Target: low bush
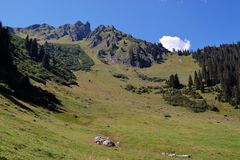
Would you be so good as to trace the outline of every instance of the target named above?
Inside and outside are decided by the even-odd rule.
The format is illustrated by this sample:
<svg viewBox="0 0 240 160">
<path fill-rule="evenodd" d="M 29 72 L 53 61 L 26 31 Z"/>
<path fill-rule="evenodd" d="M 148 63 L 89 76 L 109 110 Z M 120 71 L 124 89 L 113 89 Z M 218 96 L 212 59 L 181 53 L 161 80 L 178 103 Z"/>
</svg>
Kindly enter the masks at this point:
<svg viewBox="0 0 240 160">
<path fill-rule="evenodd" d="M 195 112 L 203 112 L 207 110 L 208 109 L 208 105 L 206 101 L 204 100 L 192 100 L 186 96 L 181 93 L 181 91 L 174 89 L 168 89 L 163 95 L 164 100 L 168 102 L 167 103 L 173 106 L 181 106 L 186 107 L 194 111 Z"/>
<path fill-rule="evenodd" d="M 182 93 L 189 96 L 194 99 L 203 99 L 203 98 L 200 93 L 196 92 L 196 90 L 187 88 L 184 88 L 182 91 Z"/>
<path fill-rule="evenodd" d="M 146 75 L 138 73 L 137 74 L 140 79 L 141 79 L 145 81 L 156 82 L 162 82 L 166 81 L 166 80 L 159 77 L 150 77 Z"/>
<path fill-rule="evenodd" d="M 124 80 L 128 80 L 129 79 L 126 75 L 119 73 L 115 73 L 111 75 L 113 75 L 113 77 L 118 78 Z"/>
</svg>

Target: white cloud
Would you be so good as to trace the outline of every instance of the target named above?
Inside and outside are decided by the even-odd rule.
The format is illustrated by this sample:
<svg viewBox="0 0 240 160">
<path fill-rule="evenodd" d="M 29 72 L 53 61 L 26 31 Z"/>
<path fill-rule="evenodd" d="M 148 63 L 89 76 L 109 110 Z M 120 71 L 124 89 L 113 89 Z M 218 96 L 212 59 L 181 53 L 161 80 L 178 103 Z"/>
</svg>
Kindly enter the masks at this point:
<svg viewBox="0 0 240 160">
<path fill-rule="evenodd" d="M 162 36 L 164 37 L 160 38 L 159 42 L 162 43 L 163 46 L 167 49 L 171 51 L 173 51 L 173 49 L 178 50 L 189 50 L 191 46 L 191 42 L 188 40 L 187 39 L 183 40 L 181 38 L 174 36 L 175 37 L 169 36 Z"/>
</svg>

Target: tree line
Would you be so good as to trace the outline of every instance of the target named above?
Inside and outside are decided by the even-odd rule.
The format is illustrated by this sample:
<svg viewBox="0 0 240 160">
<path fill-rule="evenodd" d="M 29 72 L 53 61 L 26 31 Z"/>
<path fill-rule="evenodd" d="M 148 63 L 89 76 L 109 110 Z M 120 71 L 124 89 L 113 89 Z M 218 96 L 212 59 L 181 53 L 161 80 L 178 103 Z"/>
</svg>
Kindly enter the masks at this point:
<svg viewBox="0 0 240 160">
<path fill-rule="evenodd" d="M 206 47 L 202 49 L 198 49 L 196 52 L 191 52 L 192 56 L 199 64 L 201 68 L 199 71 L 195 71 L 194 75 L 189 75 L 188 82 L 188 88 L 192 89 L 199 90 L 203 93 L 205 92 L 205 88 L 215 86 L 220 86 L 221 89 L 219 91 L 218 99 L 222 101 L 229 102 L 233 105 L 240 105 L 240 62 L 239 64 L 240 56 L 240 43 L 236 44 L 222 45 L 218 47 Z M 169 77 L 168 83 L 170 87 L 177 89 L 181 88 L 181 84 L 179 81 L 177 74 Z M 180 55 L 185 55 L 182 53 L 177 53 Z M 189 54 L 189 51 L 184 53 Z"/>
<path fill-rule="evenodd" d="M 29 38 L 28 34 L 27 37 L 25 39 L 25 47 L 28 52 L 28 54 L 31 58 L 37 62 L 41 62 L 43 67 L 47 69 L 49 69 L 49 64 L 50 56 L 48 52 L 47 53 L 48 44 L 46 41 L 44 45 L 39 45 L 36 38 L 32 39 L 33 38 Z"/>
<path fill-rule="evenodd" d="M 229 102 L 234 105 L 239 105 L 240 103 L 240 62 L 239 64 L 240 56 L 240 43 L 237 44 L 223 45 L 222 45 L 218 47 L 204 47 L 206 48 L 197 50 L 196 52 L 192 54 L 194 59 L 196 59 L 202 69 L 201 70 L 197 75 L 195 72 L 196 81 L 198 88 L 200 87 L 209 86 L 213 86 L 219 84 L 220 84 L 222 90 L 221 94 L 221 98 L 224 100 Z"/>
</svg>

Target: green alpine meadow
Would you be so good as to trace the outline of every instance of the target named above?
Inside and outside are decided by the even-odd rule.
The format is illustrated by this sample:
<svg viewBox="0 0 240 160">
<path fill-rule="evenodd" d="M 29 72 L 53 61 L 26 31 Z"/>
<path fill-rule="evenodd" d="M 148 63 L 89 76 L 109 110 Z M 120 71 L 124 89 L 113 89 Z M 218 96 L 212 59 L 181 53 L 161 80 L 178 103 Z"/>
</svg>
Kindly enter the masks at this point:
<svg viewBox="0 0 240 160">
<path fill-rule="evenodd" d="M 109 0 L 87 2 L 71 0 L 62 2 L 54 0 L 50 2 L 45 0 L 35 2 L 28 0 L 20 2 L 12 0 L 3 3 L 0 13 L 0 76 L 0 160 L 188 160 L 240 160 L 240 43 L 239 22 L 232 21 L 231 29 L 221 23 L 230 23 L 229 15 L 237 17 L 240 13 L 234 6 L 240 5 L 238 2 L 214 2 L 210 0 L 197 0 L 193 2 L 189 0 L 175 1 L 168 0 L 144 1 L 140 2 L 136 0 L 130 2 L 125 0 L 113 2 Z M 152 41 L 155 36 L 162 36 L 158 41 Z M 238 32 L 233 29 L 238 28 Z"/>
</svg>

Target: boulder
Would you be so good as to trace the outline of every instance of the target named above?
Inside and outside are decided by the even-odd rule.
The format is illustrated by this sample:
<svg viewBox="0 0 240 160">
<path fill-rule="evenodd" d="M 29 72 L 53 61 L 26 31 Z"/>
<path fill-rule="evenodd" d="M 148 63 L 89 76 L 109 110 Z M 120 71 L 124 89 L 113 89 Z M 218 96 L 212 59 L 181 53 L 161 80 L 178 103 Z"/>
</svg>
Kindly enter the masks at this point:
<svg viewBox="0 0 240 160">
<path fill-rule="evenodd" d="M 103 143 L 104 146 L 109 147 L 115 147 L 116 146 L 115 143 L 110 140 L 105 140 Z"/>
<path fill-rule="evenodd" d="M 95 137 L 95 143 L 99 145 L 102 145 L 103 143 L 106 139 L 100 136 L 96 136 L 98 137 Z"/>
</svg>

